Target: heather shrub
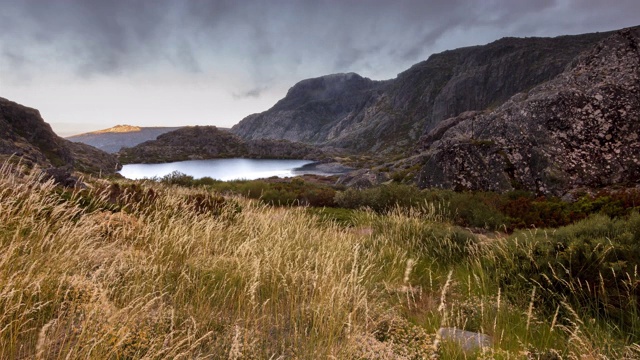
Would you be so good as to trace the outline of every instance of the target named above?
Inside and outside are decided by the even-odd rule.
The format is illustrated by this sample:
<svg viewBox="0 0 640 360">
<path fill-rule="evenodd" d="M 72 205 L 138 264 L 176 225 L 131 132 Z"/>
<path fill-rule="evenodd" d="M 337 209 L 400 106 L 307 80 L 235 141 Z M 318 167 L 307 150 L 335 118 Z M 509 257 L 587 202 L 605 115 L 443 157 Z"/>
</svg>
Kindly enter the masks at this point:
<svg viewBox="0 0 640 360">
<path fill-rule="evenodd" d="M 562 310 L 565 303 L 584 312 L 588 313 L 591 317 L 608 319 L 637 340 L 640 335 L 640 278 L 638 274 L 638 264 L 640 264 L 640 214 L 634 213 L 627 218 L 621 219 L 612 219 L 605 215 L 595 215 L 569 226 L 553 230 L 520 231 L 515 233 L 503 245 L 495 258 L 487 258 L 487 268 L 495 268 L 495 275 L 506 292 L 514 295 L 529 291 L 533 286 L 539 289 L 538 306 L 552 314 L 558 309 Z"/>
</svg>

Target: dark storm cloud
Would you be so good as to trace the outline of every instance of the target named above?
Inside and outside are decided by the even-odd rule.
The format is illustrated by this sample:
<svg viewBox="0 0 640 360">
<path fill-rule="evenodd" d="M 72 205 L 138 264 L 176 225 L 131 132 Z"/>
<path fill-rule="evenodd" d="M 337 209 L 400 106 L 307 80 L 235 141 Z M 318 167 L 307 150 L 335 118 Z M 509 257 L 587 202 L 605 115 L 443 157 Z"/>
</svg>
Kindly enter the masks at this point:
<svg viewBox="0 0 640 360">
<path fill-rule="evenodd" d="M 265 1 L 95 0 L 0 0 L 3 6 L 0 15 L 0 75 L 21 69 L 26 73 L 52 70 L 46 66 L 65 68 L 80 76 L 125 74 L 164 65 L 185 73 L 220 73 L 242 71 L 254 80 L 253 89 L 236 96 L 259 96 L 268 82 L 280 76 L 308 76 L 331 72 L 364 71 L 373 76 L 422 60 L 434 50 L 487 42 L 501 36 L 551 35 L 612 29 L 632 25 L 640 11 L 640 0 L 616 0 L 615 5 L 600 0 L 551 0 L 529 1 L 499 0 L 403 0 L 335 1 L 281 0 Z"/>
</svg>

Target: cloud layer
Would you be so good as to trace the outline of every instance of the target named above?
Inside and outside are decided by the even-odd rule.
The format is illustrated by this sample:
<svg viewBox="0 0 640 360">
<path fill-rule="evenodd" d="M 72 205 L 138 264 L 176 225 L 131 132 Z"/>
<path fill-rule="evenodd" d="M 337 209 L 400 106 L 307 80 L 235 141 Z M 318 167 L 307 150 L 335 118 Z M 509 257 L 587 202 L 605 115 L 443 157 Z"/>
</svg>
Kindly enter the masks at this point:
<svg viewBox="0 0 640 360">
<path fill-rule="evenodd" d="M 554 0 L 529 1 L 421 0 L 300 1 L 282 0 L 262 1 L 80 0 L 10 0 L 5 3 L 0 20 L 0 51 L 3 70 L 19 68 L 31 72 L 45 64 L 54 64 L 79 76 L 102 74 L 113 75 L 145 70 L 155 67 L 171 67 L 184 72 L 196 73 L 243 69 L 257 80 L 264 81 L 286 72 L 305 73 L 301 68 L 332 72 L 357 70 L 375 75 L 389 75 L 388 67 L 396 71 L 395 63 L 416 63 L 432 52 L 459 45 L 481 43 L 502 35 L 547 35 L 593 31 L 632 25 L 640 11 L 640 2 L 633 0 L 617 0 L 614 6 L 603 1 L 587 0 L 564 1 Z"/>
<path fill-rule="evenodd" d="M 610 30 L 639 24 L 640 0 L 617 0 L 613 3 L 599 0 L 427 0 L 256 0 L 252 1 L 220 0 L 181 1 L 177 0 L 0 0 L 2 4 L 0 15 L 0 91 L 54 74 L 61 80 L 92 82 L 95 78 L 139 78 L 144 83 L 172 79 L 178 82 L 195 81 L 222 88 L 235 100 L 253 99 L 270 94 L 270 89 L 287 87 L 304 78 L 339 72 L 356 72 L 375 79 L 389 78 L 433 53 L 462 46 L 487 43 L 504 36 L 548 36 Z"/>
</svg>

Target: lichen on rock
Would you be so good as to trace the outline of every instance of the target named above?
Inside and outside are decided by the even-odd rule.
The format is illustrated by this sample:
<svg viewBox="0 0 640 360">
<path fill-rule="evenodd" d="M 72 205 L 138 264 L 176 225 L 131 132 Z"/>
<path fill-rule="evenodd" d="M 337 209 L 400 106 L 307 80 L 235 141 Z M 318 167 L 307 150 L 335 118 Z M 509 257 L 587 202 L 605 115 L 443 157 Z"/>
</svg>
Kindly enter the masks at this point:
<svg viewBox="0 0 640 360">
<path fill-rule="evenodd" d="M 561 195 L 572 189 L 583 187 L 596 188 L 619 184 L 632 184 L 640 181 L 640 82 L 640 27 L 619 31 L 576 59 L 572 67 L 554 79 L 513 97 L 495 110 L 446 121 L 454 125 L 441 134 L 430 133 L 423 137 L 420 149 L 423 155 L 423 165 L 418 182 L 421 187 L 441 187 L 459 189 L 504 191 L 516 189 L 524 189 L 541 194 Z"/>
</svg>

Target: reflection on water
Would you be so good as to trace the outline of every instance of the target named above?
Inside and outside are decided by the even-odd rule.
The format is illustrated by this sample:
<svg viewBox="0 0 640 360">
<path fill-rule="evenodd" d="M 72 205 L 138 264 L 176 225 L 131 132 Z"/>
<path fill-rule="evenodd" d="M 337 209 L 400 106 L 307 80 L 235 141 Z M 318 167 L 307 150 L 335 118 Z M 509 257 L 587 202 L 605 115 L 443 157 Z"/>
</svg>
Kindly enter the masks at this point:
<svg viewBox="0 0 640 360">
<path fill-rule="evenodd" d="M 294 169 L 313 162 L 306 160 L 284 160 L 232 158 L 228 159 L 194 160 L 169 163 L 153 164 L 132 164 L 124 165 L 120 174 L 129 179 L 138 179 L 158 177 L 163 177 L 175 171 L 189 175 L 195 178 L 210 177 L 214 179 L 226 181 L 230 180 L 245 179 L 249 180 L 261 178 L 266 178 L 274 176 L 283 177 L 289 177 L 306 173 L 294 171 Z M 317 170 L 308 172 L 318 174 Z"/>
</svg>

